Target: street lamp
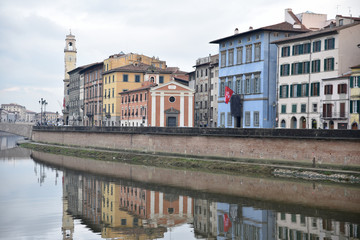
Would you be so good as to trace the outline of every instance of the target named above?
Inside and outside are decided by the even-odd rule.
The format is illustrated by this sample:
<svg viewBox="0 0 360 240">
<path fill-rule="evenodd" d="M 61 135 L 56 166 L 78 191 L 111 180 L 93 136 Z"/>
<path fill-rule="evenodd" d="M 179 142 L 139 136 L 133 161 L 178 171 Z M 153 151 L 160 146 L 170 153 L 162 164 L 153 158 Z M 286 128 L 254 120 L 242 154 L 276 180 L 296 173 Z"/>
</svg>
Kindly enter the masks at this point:
<svg viewBox="0 0 360 240">
<path fill-rule="evenodd" d="M 44 106 L 45 119 L 44 120 L 46 120 L 46 105 L 48 104 L 45 99 L 41 98 L 41 100 L 39 100 L 39 103 L 41 107 L 41 118 L 40 125 L 43 125 L 43 106 Z"/>
</svg>

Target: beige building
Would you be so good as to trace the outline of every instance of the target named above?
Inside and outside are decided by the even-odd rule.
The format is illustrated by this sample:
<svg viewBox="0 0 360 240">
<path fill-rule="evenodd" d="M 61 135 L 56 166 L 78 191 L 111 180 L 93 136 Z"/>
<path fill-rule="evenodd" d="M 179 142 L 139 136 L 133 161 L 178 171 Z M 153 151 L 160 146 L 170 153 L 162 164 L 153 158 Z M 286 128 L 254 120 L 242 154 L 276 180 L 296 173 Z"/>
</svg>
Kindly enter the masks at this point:
<svg viewBox="0 0 360 240">
<path fill-rule="evenodd" d="M 11 103 L 9 104 L 1 104 L 1 108 L 7 110 L 5 111 L 11 112 L 15 114 L 15 121 L 20 121 L 22 122 L 26 120 L 26 110 L 25 106 L 20 105 L 15 103 Z"/>
<path fill-rule="evenodd" d="M 359 118 L 360 110 L 360 65 L 355 66 L 351 67 L 350 86 L 350 120 L 349 122 L 350 128 L 356 130 L 356 129 L 360 129 L 360 116 Z"/>
</svg>

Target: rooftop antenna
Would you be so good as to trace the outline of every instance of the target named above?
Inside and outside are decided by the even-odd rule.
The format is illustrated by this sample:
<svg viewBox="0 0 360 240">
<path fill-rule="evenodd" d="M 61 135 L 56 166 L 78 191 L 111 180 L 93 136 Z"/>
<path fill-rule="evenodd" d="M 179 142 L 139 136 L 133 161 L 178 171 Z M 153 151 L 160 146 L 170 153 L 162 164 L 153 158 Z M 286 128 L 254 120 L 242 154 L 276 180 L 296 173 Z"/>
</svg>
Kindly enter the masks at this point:
<svg viewBox="0 0 360 240">
<path fill-rule="evenodd" d="M 349 8 L 349 16 L 352 17 L 351 12 L 351 7 L 347 7 Z"/>
</svg>

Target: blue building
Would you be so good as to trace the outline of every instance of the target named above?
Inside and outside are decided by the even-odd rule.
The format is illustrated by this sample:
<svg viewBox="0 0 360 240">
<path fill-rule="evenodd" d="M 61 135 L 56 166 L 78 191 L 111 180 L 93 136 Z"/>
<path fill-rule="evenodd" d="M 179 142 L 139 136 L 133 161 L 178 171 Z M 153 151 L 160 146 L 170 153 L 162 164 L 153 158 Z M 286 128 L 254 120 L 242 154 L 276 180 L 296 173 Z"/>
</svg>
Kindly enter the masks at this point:
<svg viewBox="0 0 360 240">
<path fill-rule="evenodd" d="M 232 128 L 232 127 L 249 128 L 270 128 L 275 127 L 276 109 L 276 89 L 277 61 L 277 49 L 276 45 L 270 42 L 301 33 L 310 31 L 301 24 L 291 24 L 287 22 L 281 23 L 256 29 L 251 28 L 247 31 L 240 34 L 236 28 L 234 35 L 215 40 L 209 43 L 219 44 L 219 85 L 218 108 L 218 126 Z M 234 91 L 234 98 L 231 99 L 232 103 L 226 104 L 224 100 L 225 90 L 226 85 Z M 233 114 L 230 109 L 232 105 Z"/>
</svg>

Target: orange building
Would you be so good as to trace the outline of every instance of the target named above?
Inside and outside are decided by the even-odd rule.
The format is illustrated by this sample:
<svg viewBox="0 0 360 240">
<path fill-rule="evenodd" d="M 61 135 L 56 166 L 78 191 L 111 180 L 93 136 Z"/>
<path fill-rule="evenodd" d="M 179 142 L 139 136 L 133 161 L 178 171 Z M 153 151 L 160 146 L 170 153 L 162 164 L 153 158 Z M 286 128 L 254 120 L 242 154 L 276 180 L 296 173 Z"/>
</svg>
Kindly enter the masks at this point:
<svg viewBox="0 0 360 240">
<path fill-rule="evenodd" d="M 181 127 L 193 127 L 194 119 L 194 90 L 182 84 L 175 81 L 171 81 L 167 83 L 158 85 L 151 82 L 144 82 L 143 87 L 120 93 L 121 99 L 121 118 L 122 126 L 134 126 Z"/>
</svg>

